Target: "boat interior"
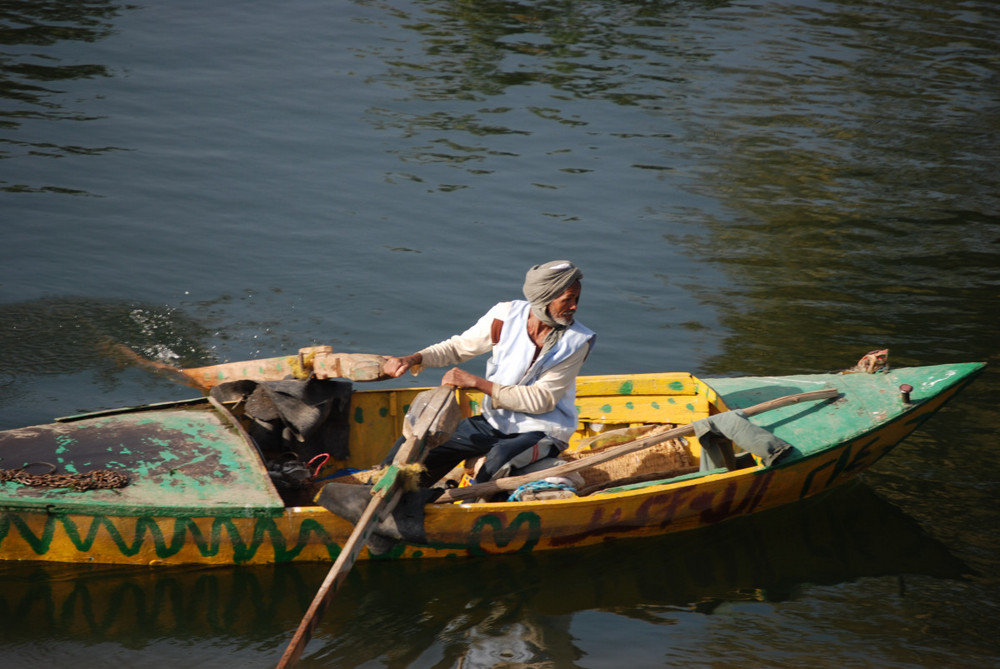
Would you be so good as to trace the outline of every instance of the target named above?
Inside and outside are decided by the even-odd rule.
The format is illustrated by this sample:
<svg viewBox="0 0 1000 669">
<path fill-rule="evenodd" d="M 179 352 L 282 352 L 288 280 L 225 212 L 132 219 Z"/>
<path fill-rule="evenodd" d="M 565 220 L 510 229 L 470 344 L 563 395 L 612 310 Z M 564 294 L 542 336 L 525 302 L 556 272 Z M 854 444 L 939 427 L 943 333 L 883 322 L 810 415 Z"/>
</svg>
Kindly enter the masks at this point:
<svg viewBox="0 0 1000 669">
<path fill-rule="evenodd" d="M 261 454 L 273 483 L 287 506 L 311 505 L 318 490 L 327 482 L 370 484 L 377 479 L 381 461 L 402 432 L 404 416 L 421 388 L 358 390 L 346 381 L 314 381 L 322 388 L 300 391 L 299 403 L 306 405 L 308 424 L 297 414 L 289 417 L 283 404 L 287 398 L 277 393 L 273 384 L 235 382 L 215 387 L 210 395 L 234 415 Z M 579 428 L 565 451 L 522 468 L 502 470 L 500 475 L 515 476 L 579 460 L 640 438 L 647 438 L 726 410 L 710 387 L 689 374 L 581 377 L 578 381 L 576 402 L 580 419 Z M 700 474 L 701 447 L 697 438 L 690 435 L 668 439 L 644 449 L 569 474 L 521 498 L 536 500 L 590 495 L 619 486 Z M 461 463 L 433 486 L 447 488 L 470 485 L 482 458 Z M 729 442 L 723 453 L 729 470 L 757 466 L 758 461 Z M 479 414 L 482 394 L 461 390 L 456 395 L 464 417 Z"/>
</svg>

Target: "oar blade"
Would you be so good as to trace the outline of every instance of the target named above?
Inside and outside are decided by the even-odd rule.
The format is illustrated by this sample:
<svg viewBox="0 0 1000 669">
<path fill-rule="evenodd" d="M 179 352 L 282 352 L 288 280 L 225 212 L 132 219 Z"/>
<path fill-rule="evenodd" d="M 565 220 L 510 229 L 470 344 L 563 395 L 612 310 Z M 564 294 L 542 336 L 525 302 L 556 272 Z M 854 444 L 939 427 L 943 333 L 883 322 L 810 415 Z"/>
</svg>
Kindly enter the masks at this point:
<svg viewBox="0 0 1000 669">
<path fill-rule="evenodd" d="M 394 463 L 404 463 L 422 461 L 427 451 L 446 441 L 454 432 L 461 417 L 461 411 L 454 397 L 454 388 L 450 386 L 442 386 L 419 393 L 412 402 L 403 422 L 403 435 L 406 439 L 394 459 Z"/>
</svg>

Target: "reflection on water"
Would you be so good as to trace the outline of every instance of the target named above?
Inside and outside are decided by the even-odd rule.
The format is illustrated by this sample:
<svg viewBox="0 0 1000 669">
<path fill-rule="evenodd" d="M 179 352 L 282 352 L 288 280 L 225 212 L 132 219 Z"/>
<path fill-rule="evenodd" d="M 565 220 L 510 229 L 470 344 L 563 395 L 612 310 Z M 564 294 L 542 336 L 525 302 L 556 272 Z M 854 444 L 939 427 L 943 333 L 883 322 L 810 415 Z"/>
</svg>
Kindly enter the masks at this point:
<svg viewBox="0 0 1000 669">
<path fill-rule="evenodd" d="M 722 322 L 735 333 L 754 333 L 750 336 L 736 335 L 727 340 L 724 353 L 711 360 L 710 369 L 725 374 L 761 374 L 781 369 L 794 373 L 844 369 L 869 350 L 889 347 L 892 366 L 918 365 L 934 361 L 997 360 L 992 342 L 996 329 L 996 315 L 990 304 L 995 298 L 993 286 L 1000 278 L 993 257 L 981 257 L 982 234 L 997 228 L 1000 218 L 966 214 L 930 228 L 925 222 L 895 222 L 898 237 L 887 243 L 879 222 L 841 222 L 835 236 L 823 225 L 800 224 L 792 235 L 776 227 L 725 227 L 725 243 L 715 247 L 714 258 L 734 280 L 733 287 L 723 293 L 703 291 L 702 298 L 720 309 Z M 751 244 L 758 239 L 767 240 L 765 245 Z M 921 280 L 914 281 L 913 273 L 921 272 Z"/>
<path fill-rule="evenodd" d="M 407 86 L 415 96 L 428 101 L 483 101 L 505 93 L 511 88 L 540 84 L 563 95 L 551 97 L 550 106 L 527 109 L 546 121 L 570 126 L 587 125 L 586 119 L 560 114 L 559 105 L 576 99 L 603 100 L 624 106 L 637 105 L 659 110 L 667 99 L 669 84 L 682 80 L 668 63 L 675 59 L 694 62 L 709 60 L 711 52 L 692 41 L 663 41 L 661 30 L 691 19 L 689 14 L 705 7 L 703 3 L 634 2 L 598 3 L 537 2 L 530 5 L 495 0 L 473 6 L 444 2 L 429 3 L 435 22 L 421 22 L 413 15 L 406 26 L 420 35 L 421 61 L 408 61 L 389 51 L 383 55 L 390 67 L 382 78 L 396 86 Z M 489 125 L 473 124 L 465 129 L 473 134 L 490 134 Z M 485 110 L 496 115 L 515 110 L 501 107 Z"/>
<path fill-rule="evenodd" d="M 72 50 L 63 50 L 67 43 L 81 42 L 92 43 L 107 37 L 113 31 L 113 21 L 120 11 L 120 6 L 107 2 L 55 3 L 2 2 L 3 25 L 0 29 L 0 45 L 3 49 L 3 79 L 0 85 L 0 99 L 3 103 L 0 113 L 0 129 L 20 131 L 14 140 L 6 132 L 0 139 L 0 160 L 28 156 L 55 159 L 69 155 L 99 155 L 116 149 L 111 147 L 52 141 L 63 134 L 44 124 L 54 122 L 89 122 L 97 118 L 78 107 L 72 96 L 66 96 L 65 81 L 112 77 L 112 72 L 106 64 L 80 61 Z M 39 187 L 0 179 L 0 190 L 15 193 L 48 192 L 82 195 L 82 191 L 56 186 Z"/>
<path fill-rule="evenodd" d="M 992 166 L 1000 152 L 998 104 L 994 87 L 983 84 L 998 77 L 995 33 L 1000 20 L 996 4 L 980 3 L 958 12 L 949 2 L 873 4 L 813 2 L 790 6 L 732 7 L 732 14 L 744 20 L 727 32 L 727 48 L 706 64 L 699 100 L 705 111 L 685 118 L 688 135 L 712 139 L 701 144 L 701 178 L 689 187 L 719 197 L 726 209 L 699 220 L 705 231 L 667 231 L 664 236 L 712 263 L 730 278 L 726 288 L 697 287 L 700 299 L 716 308 L 730 337 L 708 368 L 722 374 L 839 370 L 870 349 L 890 347 L 896 365 L 996 356 L 997 312 L 992 308 L 1000 275 L 1000 217 L 1000 172 Z"/>
<path fill-rule="evenodd" d="M 815 2 L 792 6 L 734 7 L 731 15 L 743 18 L 743 25 L 729 31 L 729 48 L 712 61 L 716 85 L 701 90 L 708 115 L 689 119 L 696 129 L 713 132 L 714 150 L 725 146 L 725 154 L 710 157 L 718 172 L 706 172 L 705 187 L 729 199 L 738 224 L 779 223 L 793 236 L 798 225 L 825 223 L 833 236 L 844 220 L 865 220 L 890 215 L 895 219 L 938 220 L 954 211 L 995 212 L 997 176 L 986 167 L 997 147 L 995 90 L 983 85 L 997 65 L 995 36 L 996 6 L 981 2 L 978 10 L 951 13 L 950 2 L 874 4 Z"/>
<path fill-rule="evenodd" d="M 842 583 L 866 577 L 899 577 L 901 585 L 910 574 L 961 579 L 971 570 L 903 513 L 862 485 L 852 485 L 819 499 L 752 518 L 736 520 L 717 529 L 658 539 L 614 543 L 565 555 L 507 556 L 483 560 L 359 563 L 319 629 L 310 653 L 341 666 L 355 666 L 377 658 L 414 659 L 433 646 L 453 660 L 494 646 L 469 642 L 480 636 L 532 660 L 544 653 L 574 657 L 573 638 L 566 631 L 573 615 L 595 609 L 668 625 L 676 615 L 695 612 L 710 615 L 722 602 L 795 600 L 812 585 Z M 128 638 L 141 647 L 144 639 L 195 639 L 209 635 L 256 647 L 262 654 L 289 637 L 329 568 L 326 564 L 236 568 L 138 569 L 109 566 L 74 566 L 18 563 L 3 566 L 5 587 L 0 592 L 1 639 L 85 639 L 90 642 Z"/>
<path fill-rule="evenodd" d="M 584 202 L 589 188 L 611 194 L 626 189 L 655 211 L 664 192 L 657 176 L 676 171 L 679 156 L 673 143 L 682 128 L 678 121 L 694 111 L 688 103 L 692 77 L 688 69 L 696 70 L 712 59 L 712 50 L 705 46 L 707 13 L 729 3 L 653 2 L 564 2 L 557 0 L 527 4 L 497 0 L 474 4 L 434 2 L 399 10 L 404 28 L 415 33 L 417 39 L 367 45 L 358 51 L 382 59 L 385 69 L 370 76 L 367 83 L 399 91 L 390 104 L 375 104 L 366 111 L 366 120 L 380 132 L 399 136 L 391 151 L 405 164 L 388 175 L 392 182 L 441 180 L 433 186 L 444 193 L 475 189 L 491 200 L 499 195 L 488 187 L 494 178 L 514 179 L 525 195 L 538 190 L 538 197 L 561 196 L 539 214 L 547 218 L 570 222 L 586 220 L 588 211 L 571 206 L 574 201 Z M 440 177 L 430 166 L 460 170 L 465 173 Z M 508 183 L 500 191 L 515 198 Z"/>
</svg>

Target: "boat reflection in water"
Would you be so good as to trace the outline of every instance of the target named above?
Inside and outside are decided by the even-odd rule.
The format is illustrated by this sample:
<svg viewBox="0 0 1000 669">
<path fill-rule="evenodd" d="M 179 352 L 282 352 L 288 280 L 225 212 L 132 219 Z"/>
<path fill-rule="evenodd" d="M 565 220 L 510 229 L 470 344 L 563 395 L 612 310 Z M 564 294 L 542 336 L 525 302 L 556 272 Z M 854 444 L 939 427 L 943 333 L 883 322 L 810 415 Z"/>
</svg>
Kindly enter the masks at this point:
<svg viewBox="0 0 1000 669">
<path fill-rule="evenodd" d="M 315 635 L 311 653 L 352 666 L 381 656 L 411 661 L 436 644 L 445 645 L 439 652 L 455 657 L 477 652 L 476 638 L 503 624 L 508 653 L 516 657 L 543 647 L 548 656 L 574 653 L 568 627 L 573 613 L 598 610 L 669 624 L 670 611 L 712 613 L 720 603 L 735 601 L 780 601 L 794 599 L 807 584 L 836 584 L 866 577 L 898 576 L 921 575 L 955 580 L 970 574 L 970 569 L 898 509 L 858 482 L 811 500 L 701 530 L 649 539 L 617 541 L 575 552 L 571 560 L 557 553 L 440 561 L 377 561 L 358 564 Z M 169 638 L 183 641 L 211 635 L 214 645 L 235 644 L 277 654 L 308 606 L 329 566 L 319 563 L 234 567 L 152 569 L 101 565 L 85 566 L 50 563 L 8 563 L 0 604 L 4 638 L 22 643 L 29 640 L 76 639 L 88 643 L 129 640 L 130 648 Z M 665 616 L 650 607 L 668 607 Z"/>
</svg>

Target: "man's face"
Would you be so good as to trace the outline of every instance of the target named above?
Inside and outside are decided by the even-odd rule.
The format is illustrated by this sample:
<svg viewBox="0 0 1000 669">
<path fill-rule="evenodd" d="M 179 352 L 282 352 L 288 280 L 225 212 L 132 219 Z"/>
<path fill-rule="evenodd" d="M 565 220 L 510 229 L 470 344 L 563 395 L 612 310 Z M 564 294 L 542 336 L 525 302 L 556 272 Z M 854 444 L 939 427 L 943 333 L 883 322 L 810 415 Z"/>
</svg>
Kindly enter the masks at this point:
<svg viewBox="0 0 1000 669">
<path fill-rule="evenodd" d="M 568 326 L 572 324 L 574 320 L 574 316 L 578 306 L 582 287 L 580 281 L 577 281 L 548 305 L 547 309 L 551 318 L 561 325 Z"/>
</svg>

